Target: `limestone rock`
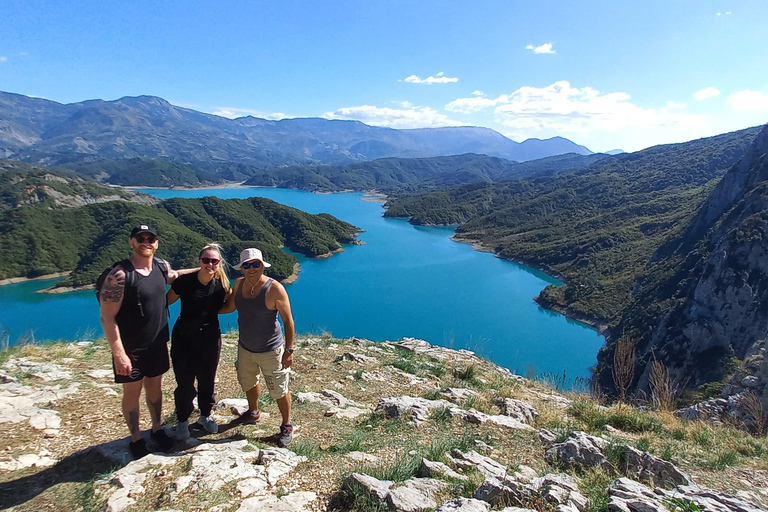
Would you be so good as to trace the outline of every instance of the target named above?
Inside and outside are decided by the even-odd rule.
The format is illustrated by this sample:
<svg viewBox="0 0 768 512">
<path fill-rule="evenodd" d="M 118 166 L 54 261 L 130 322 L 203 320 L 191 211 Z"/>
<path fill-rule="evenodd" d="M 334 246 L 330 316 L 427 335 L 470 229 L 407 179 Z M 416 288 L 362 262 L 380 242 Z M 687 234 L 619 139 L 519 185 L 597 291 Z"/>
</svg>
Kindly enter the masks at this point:
<svg viewBox="0 0 768 512">
<path fill-rule="evenodd" d="M 95 380 L 98 380 L 110 378 L 110 380 L 113 376 L 113 371 L 106 369 L 95 369 L 93 370 L 88 370 L 82 373 L 87 376 Z"/>
<path fill-rule="evenodd" d="M 722 512 L 753 512 L 764 511 L 764 509 L 746 499 L 695 486 L 679 486 L 672 490 L 665 490 L 658 488 L 653 490 L 642 484 L 628 478 L 620 478 L 612 483 L 608 490 L 609 500 L 608 510 L 619 512 L 636 512 L 640 511 L 659 512 L 668 512 L 670 509 L 666 500 L 672 499 L 695 503 L 703 510 Z"/>
<path fill-rule="evenodd" d="M 306 461 L 306 457 L 298 455 L 292 451 L 284 448 L 265 448 L 259 451 L 257 463 L 266 466 L 267 481 L 270 485 L 274 485 L 296 467 L 300 463 Z"/>
<path fill-rule="evenodd" d="M 462 452 L 455 448 L 448 457 L 457 468 L 468 469 L 473 468 L 477 470 L 487 477 L 493 476 L 501 478 L 505 477 L 507 473 L 507 467 L 491 458 L 482 455 L 473 450 L 466 452 Z"/>
<path fill-rule="evenodd" d="M 349 459 L 359 462 L 372 464 L 376 463 L 380 460 L 379 457 L 373 455 L 358 451 L 353 451 L 345 454 L 344 456 Z"/>
<path fill-rule="evenodd" d="M 371 498 L 383 503 L 386 498 L 389 494 L 390 489 L 394 483 L 390 481 L 383 481 L 367 475 L 359 473 L 352 473 L 346 479 L 343 486 L 346 489 L 354 491 L 361 488 L 368 492 Z"/>
<path fill-rule="evenodd" d="M 460 497 L 446 502 L 438 507 L 435 512 L 488 512 L 490 508 L 489 504 L 480 500 Z"/>
<path fill-rule="evenodd" d="M 480 500 L 487 502 L 494 507 L 500 504 L 516 502 L 520 494 L 522 486 L 513 480 L 500 476 L 491 475 L 487 477 L 474 494 L 474 498 Z"/>
<path fill-rule="evenodd" d="M 501 398 L 496 401 L 496 403 L 502 410 L 503 414 L 514 418 L 521 422 L 530 424 L 533 423 L 539 414 L 537 410 L 530 403 L 520 400 L 508 398 Z"/>
<path fill-rule="evenodd" d="M 571 433 L 569 437 L 565 442 L 553 445 L 545 454 L 545 458 L 551 463 L 556 464 L 560 464 L 567 468 L 572 467 L 589 467 L 598 466 L 606 470 L 612 469 L 612 466 L 603 454 L 602 450 L 606 447 L 606 442 L 599 438 L 592 436 L 580 431 L 576 431 Z"/>
<path fill-rule="evenodd" d="M 295 512 L 308 511 L 312 510 L 309 505 L 318 498 L 314 492 L 295 492 L 281 497 L 271 495 L 254 497 L 243 500 L 236 512 Z"/>
<path fill-rule="evenodd" d="M 348 399 L 336 391 L 325 389 L 321 393 L 311 392 L 304 392 L 296 393 L 295 400 L 299 403 L 319 403 L 330 408 L 325 412 L 326 416 L 336 416 L 342 418 L 352 419 L 371 412 L 371 409 L 367 405 L 360 404 Z"/>
<path fill-rule="evenodd" d="M 625 473 L 638 475 L 640 481 L 652 482 L 655 486 L 669 489 L 679 485 L 692 485 L 693 482 L 690 476 L 683 472 L 671 463 L 647 453 L 636 449 L 628 445 L 621 457 L 622 469 Z"/>
<path fill-rule="evenodd" d="M 416 398 L 408 396 L 382 398 L 376 407 L 375 411 L 378 412 L 382 411 L 392 418 L 403 416 L 410 414 L 412 423 L 417 425 L 429 419 L 429 414 L 431 409 L 440 408 L 453 408 L 454 404 L 445 400 L 430 400 L 423 398 Z"/>
<path fill-rule="evenodd" d="M 417 474 L 421 477 L 431 477 L 444 476 L 453 479 L 467 481 L 468 477 L 454 471 L 447 465 L 441 462 L 434 462 L 424 458 L 423 458 Z"/>
<path fill-rule="evenodd" d="M 385 501 L 391 510 L 398 512 L 416 512 L 429 509 L 434 509 L 437 505 L 434 499 L 435 494 L 446 488 L 447 484 L 439 480 L 428 478 L 411 478 L 402 485 L 393 487 Z"/>
<path fill-rule="evenodd" d="M 476 397 L 477 393 L 472 390 L 464 388 L 447 388 L 443 390 L 442 389 L 441 394 L 448 400 L 455 403 L 461 402 L 468 399 L 472 397 Z"/>
<path fill-rule="evenodd" d="M 239 416 L 247 411 L 249 407 L 247 399 L 232 399 L 228 399 L 220 400 L 216 405 L 216 409 L 228 409 L 234 416 Z"/>
<path fill-rule="evenodd" d="M 15 382 L 0 385 L 0 423 L 14 423 L 27 422 L 34 428 L 39 430 L 58 429 L 61 421 L 57 411 L 47 408 L 40 408 L 44 405 L 48 407 L 61 399 L 77 392 L 79 388 L 79 383 L 71 383 L 64 389 L 60 385 L 46 386 L 41 388 L 23 385 Z"/>
<path fill-rule="evenodd" d="M 474 443 L 476 450 L 480 452 L 485 455 L 489 454 L 493 451 L 493 447 L 480 440 L 476 439 Z"/>
<path fill-rule="evenodd" d="M 429 478 L 412 478 L 400 485 L 395 486 L 392 481 L 382 481 L 370 476 L 358 473 L 352 473 L 344 483 L 344 488 L 358 491 L 362 488 L 376 503 L 385 504 L 391 510 L 397 512 L 417 512 L 429 509 L 433 509 L 438 505 L 434 500 L 435 494 L 446 489 L 447 483 Z"/>
<path fill-rule="evenodd" d="M 259 478 L 248 478 L 238 482 L 237 489 L 243 498 L 246 498 L 254 494 L 262 494 L 267 489 L 268 485 L 265 479 Z"/>
<path fill-rule="evenodd" d="M 534 430 L 531 426 L 512 417 L 503 415 L 488 415 L 474 409 L 466 410 L 451 406 L 450 413 L 453 417 L 457 417 L 466 422 L 479 425 L 489 422 L 494 424 L 514 430 Z"/>
<path fill-rule="evenodd" d="M 556 443 L 558 435 L 546 429 L 542 429 L 537 430 L 539 437 L 540 441 L 545 445 L 551 445 Z"/>
<path fill-rule="evenodd" d="M 26 374 L 32 377 L 40 380 L 44 382 L 49 382 L 63 380 L 72 380 L 72 375 L 71 371 L 65 370 L 59 365 L 52 363 L 33 361 L 23 357 L 8 360 L 3 367 L 9 370 Z"/>
<path fill-rule="evenodd" d="M 345 360 L 362 363 L 373 364 L 378 363 L 378 359 L 374 357 L 356 353 L 351 352 L 347 352 L 342 355 L 337 357 L 334 362 L 341 362 Z"/>
</svg>

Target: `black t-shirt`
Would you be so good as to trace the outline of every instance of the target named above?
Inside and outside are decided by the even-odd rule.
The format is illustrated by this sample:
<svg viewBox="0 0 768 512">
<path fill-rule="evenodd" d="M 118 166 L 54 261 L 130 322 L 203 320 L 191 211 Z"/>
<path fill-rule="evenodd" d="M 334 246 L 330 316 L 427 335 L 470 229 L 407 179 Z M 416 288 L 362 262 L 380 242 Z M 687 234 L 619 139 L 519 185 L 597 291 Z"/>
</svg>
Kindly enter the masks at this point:
<svg viewBox="0 0 768 512">
<path fill-rule="evenodd" d="M 180 321 L 197 321 L 203 323 L 215 323 L 218 327 L 218 312 L 224 302 L 226 292 L 218 279 L 213 279 L 209 284 L 203 284 L 198 280 L 197 272 L 180 276 L 174 281 L 171 287 L 181 300 L 181 306 Z M 205 312 L 205 318 L 202 317 Z"/>
</svg>

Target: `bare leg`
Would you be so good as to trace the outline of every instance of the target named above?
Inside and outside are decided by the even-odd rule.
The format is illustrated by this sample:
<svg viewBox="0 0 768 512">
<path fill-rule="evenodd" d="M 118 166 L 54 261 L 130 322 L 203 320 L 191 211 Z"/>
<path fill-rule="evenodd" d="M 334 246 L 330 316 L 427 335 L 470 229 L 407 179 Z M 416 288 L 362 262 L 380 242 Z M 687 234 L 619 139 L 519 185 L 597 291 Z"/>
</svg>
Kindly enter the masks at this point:
<svg viewBox="0 0 768 512">
<path fill-rule="evenodd" d="M 146 376 L 143 380 L 144 384 L 146 401 L 152 421 L 152 431 L 155 432 L 162 428 L 162 391 L 161 387 L 162 381 L 162 375 L 150 378 Z"/>
<path fill-rule="evenodd" d="M 260 384 L 258 384 L 246 392 L 246 396 L 248 400 L 249 408 L 250 411 L 257 411 L 259 406 Z"/>
<path fill-rule="evenodd" d="M 130 432 L 132 442 L 136 442 L 142 438 L 139 423 L 139 403 L 142 387 L 142 381 L 137 382 L 123 383 L 122 411 L 126 423 Z"/>
<path fill-rule="evenodd" d="M 282 424 L 290 424 L 291 400 L 291 396 L 289 391 L 285 396 L 277 400 L 278 407 L 282 416 Z"/>
</svg>

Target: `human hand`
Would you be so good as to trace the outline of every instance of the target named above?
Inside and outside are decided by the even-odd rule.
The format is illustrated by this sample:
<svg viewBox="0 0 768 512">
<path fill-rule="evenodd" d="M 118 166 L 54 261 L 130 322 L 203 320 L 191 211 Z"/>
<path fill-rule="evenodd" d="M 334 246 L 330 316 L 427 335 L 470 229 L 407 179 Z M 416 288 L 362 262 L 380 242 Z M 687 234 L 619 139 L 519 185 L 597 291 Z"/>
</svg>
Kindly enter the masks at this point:
<svg viewBox="0 0 768 512">
<path fill-rule="evenodd" d="M 282 367 L 285 368 L 289 368 L 292 366 L 293 360 L 293 354 L 286 351 L 283 353 L 282 360 Z"/>
<path fill-rule="evenodd" d="M 114 354 L 113 358 L 115 369 L 117 375 L 125 376 L 129 376 L 132 371 L 132 363 L 129 357 L 124 353 L 122 354 Z"/>
</svg>

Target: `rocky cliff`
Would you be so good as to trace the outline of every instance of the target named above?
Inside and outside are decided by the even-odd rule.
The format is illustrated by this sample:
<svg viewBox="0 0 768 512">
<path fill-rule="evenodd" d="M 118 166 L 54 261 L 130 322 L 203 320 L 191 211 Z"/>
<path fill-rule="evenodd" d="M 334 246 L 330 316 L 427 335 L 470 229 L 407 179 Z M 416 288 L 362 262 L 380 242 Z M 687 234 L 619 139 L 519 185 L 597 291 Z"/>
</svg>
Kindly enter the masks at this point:
<svg viewBox="0 0 768 512">
<path fill-rule="evenodd" d="M 759 134 L 746 154 L 724 177 L 682 235 L 668 242 L 656 252 L 634 290 L 632 303 L 624 315 L 616 332 L 630 335 L 636 342 L 636 355 L 639 369 L 636 373 L 636 388 L 648 390 L 651 361 L 655 358 L 666 364 L 676 387 L 695 387 L 708 382 L 722 380 L 735 370 L 734 358 L 740 360 L 760 354 L 756 346 L 767 337 L 768 327 L 768 125 Z M 606 384 L 610 379 L 609 365 L 613 356 L 613 345 L 609 345 L 599 355 L 601 380 Z M 766 381 L 761 380 L 752 387 L 766 400 Z"/>
</svg>

